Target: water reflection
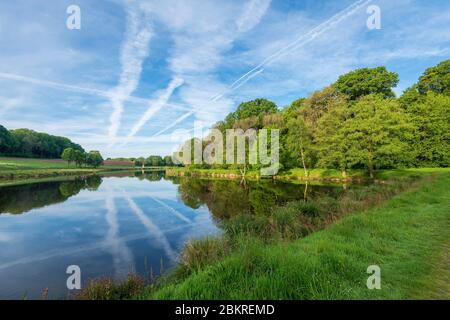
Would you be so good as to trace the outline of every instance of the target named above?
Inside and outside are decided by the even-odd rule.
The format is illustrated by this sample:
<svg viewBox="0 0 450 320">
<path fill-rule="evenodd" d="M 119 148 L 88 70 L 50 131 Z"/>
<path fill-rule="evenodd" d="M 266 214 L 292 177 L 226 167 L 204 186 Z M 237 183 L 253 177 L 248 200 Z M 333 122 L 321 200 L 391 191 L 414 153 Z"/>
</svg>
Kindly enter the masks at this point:
<svg viewBox="0 0 450 320">
<path fill-rule="evenodd" d="M 218 221 L 244 213 L 265 214 L 273 205 L 304 198 L 305 186 L 271 181 L 250 181 L 206 180 L 187 178 L 166 178 L 163 172 L 139 173 L 126 173 L 117 173 L 102 177 L 96 176 L 74 178 L 64 181 L 52 181 L 16 186 L 0 187 L 0 292 L 0 298 L 39 298 L 42 289 L 49 288 L 49 297 L 63 297 L 67 294 L 66 283 L 66 267 L 73 264 L 81 267 L 83 284 L 90 279 L 105 276 L 122 278 L 129 272 L 136 272 L 144 276 L 155 274 L 174 265 L 183 246 L 190 239 L 221 234 Z M 343 188 L 313 186 L 307 189 L 307 196 L 313 198 L 326 194 L 337 196 Z"/>
<path fill-rule="evenodd" d="M 20 185 L 0 188 L 0 214 L 2 213 L 21 214 L 35 208 L 40 208 L 49 205 L 63 202 L 85 189 L 92 191 L 96 191 L 102 182 L 102 178 L 98 176 L 91 176 L 87 177 L 79 177 L 69 181 L 49 181 L 30 184 Z"/>
<path fill-rule="evenodd" d="M 257 214 L 267 214 L 275 205 L 282 205 L 290 201 L 310 199 L 318 198 L 324 196 L 338 197 L 344 190 L 336 186 L 313 186 L 294 184 L 285 182 L 269 180 L 251 181 L 246 181 L 245 184 L 237 180 L 215 180 L 184 178 L 173 178 L 174 183 L 179 184 L 178 192 L 181 200 L 188 206 L 195 209 L 200 207 L 205 204 L 216 219 L 227 219 L 237 215 L 246 213 Z"/>
</svg>

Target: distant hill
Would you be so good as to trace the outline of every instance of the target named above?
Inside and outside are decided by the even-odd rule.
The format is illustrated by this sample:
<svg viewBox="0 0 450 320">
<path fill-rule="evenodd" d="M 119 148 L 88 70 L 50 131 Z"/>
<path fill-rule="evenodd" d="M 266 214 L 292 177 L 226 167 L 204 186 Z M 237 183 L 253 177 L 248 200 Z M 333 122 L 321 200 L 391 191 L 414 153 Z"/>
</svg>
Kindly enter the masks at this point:
<svg viewBox="0 0 450 320">
<path fill-rule="evenodd" d="M 27 129 L 8 130 L 4 126 L 0 125 L 0 156 L 22 157 L 35 158 L 58 159 L 65 148 L 72 148 L 84 152 L 84 149 L 78 144 L 74 143 L 69 139 L 65 137 L 55 136 L 46 133 L 42 133 Z"/>
</svg>

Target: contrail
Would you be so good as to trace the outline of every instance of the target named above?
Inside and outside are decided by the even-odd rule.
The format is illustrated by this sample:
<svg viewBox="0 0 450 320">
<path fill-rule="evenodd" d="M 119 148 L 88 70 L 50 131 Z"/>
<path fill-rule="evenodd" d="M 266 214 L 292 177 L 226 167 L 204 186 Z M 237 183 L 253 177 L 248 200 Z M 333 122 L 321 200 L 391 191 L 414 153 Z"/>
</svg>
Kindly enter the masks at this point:
<svg viewBox="0 0 450 320">
<path fill-rule="evenodd" d="M 113 261 L 116 277 L 122 276 L 134 271 L 135 270 L 134 263 L 133 254 L 127 246 L 125 242 L 119 238 L 119 226 L 117 220 L 117 209 L 115 205 L 113 198 L 109 193 L 106 198 L 106 210 L 107 208 L 106 220 L 109 227 L 105 240 L 105 243 L 109 245 L 113 257 Z"/>
<path fill-rule="evenodd" d="M 174 127 L 188 117 L 194 114 L 194 112 L 192 111 L 190 111 L 185 114 L 177 119 L 169 125 L 164 128 L 158 132 L 151 136 L 151 138 L 156 137 L 160 135 L 170 129 Z"/>
<path fill-rule="evenodd" d="M 26 264 L 33 263 L 37 261 L 41 261 L 57 257 L 73 255 L 83 253 L 87 251 L 92 251 L 101 249 L 106 250 L 110 245 L 109 243 L 102 241 L 103 242 L 93 243 L 80 247 L 79 245 L 72 247 L 59 249 L 55 249 L 45 252 L 37 254 L 33 256 L 28 256 L 17 259 L 16 260 L 0 264 L 0 270 L 10 268 L 22 264 Z M 125 243 L 138 240 L 147 239 L 150 237 L 148 232 L 143 233 L 134 234 L 119 238 Z M 163 230 L 164 233 L 177 231 L 189 227 L 189 225 L 183 225 Z M 195 225 L 197 228 L 211 224 L 207 221 L 200 224 Z"/>
<path fill-rule="evenodd" d="M 10 73 L 0 72 L 0 78 L 10 80 L 24 82 L 33 84 L 49 88 L 71 92 L 78 93 L 95 96 L 108 99 L 111 99 L 111 92 L 103 90 L 92 88 L 83 87 L 74 85 L 66 84 L 30 77 L 14 74 Z M 124 101 L 130 102 L 138 104 L 148 104 L 150 100 L 130 95 L 124 98 Z M 166 105 L 174 109 L 182 111 L 190 111 L 191 109 L 187 107 L 177 104 L 171 103 L 166 103 Z"/>
<path fill-rule="evenodd" d="M 259 64 L 236 80 L 223 92 L 211 98 L 212 101 L 216 101 L 223 97 L 226 94 L 238 88 L 254 77 L 256 72 L 258 74 L 263 73 L 264 67 L 276 61 L 281 57 L 289 53 L 310 42 L 339 23 L 343 20 L 352 15 L 361 8 L 369 4 L 373 0 L 359 0 L 333 16 L 324 22 L 312 29 L 304 35 L 301 36 L 294 41 L 279 50 L 265 59 Z"/>
<path fill-rule="evenodd" d="M 252 0 L 245 3 L 244 9 L 240 17 L 237 19 L 236 24 L 239 32 L 246 32 L 252 29 L 257 25 L 258 25 L 260 21 L 266 13 L 271 3 L 271 0 Z"/>
<path fill-rule="evenodd" d="M 111 92 L 110 100 L 113 108 L 113 111 L 110 117 L 110 125 L 108 134 L 111 139 L 110 147 L 112 146 L 121 123 L 121 119 L 124 107 L 123 104 L 126 99 L 138 86 L 142 69 L 143 62 L 149 54 L 149 45 L 153 32 L 149 22 L 150 18 L 146 13 L 139 12 L 135 6 L 131 6 L 127 8 L 127 29 L 125 39 L 121 47 L 121 65 L 122 69 L 118 84 Z"/>
<path fill-rule="evenodd" d="M 153 235 L 162 246 L 168 257 L 173 261 L 175 261 L 177 257 L 165 235 L 158 226 L 155 225 L 148 216 L 147 217 L 144 213 L 130 197 L 126 192 L 123 192 L 123 196 L 127 201 L 131 209 L 151 235 Z"/>
<path fill-rule="evenodd" d="M 0 72 L 0 78 L 17 81 L 26 82 L 42 86 L 50 87 L 51 88 L 74 92 L 81 93 L 103 97 L 109 99 L 112 95 L 108 92 L 91 88 L 87 88 L 73 85 L 63 84 L 55 82 L 24 76 L 8 73 Z"/>
<path fill-rule="evenodd" d="M 184 80 L 180 78 L 176 78 L 172 80 L 167 88 L 155 102 L 150 102 L 150 106 L 144 114 L 134 126 L 128 135 L 127 138 L 122 145 L 125 145 L 128 141 L 128 139 L 132 138 L 163 106 L 165 106 L 172 95 L 175 89 L 176 89 L 184 83 Z"/>
<path fill-rule="evenodd" d="M 192 224 L 192 221 L 191 221 L 182 214 L 182 213 L 166 204 L 163 202 L 157 199 L 152 196 L 149 196 L 152 200 L 156 202 L 165 208 L 172 213 L 178 218 L 183 221 L 189 224 Z"/>
<path fill-rule="evenodd" d="M 259 75 L 264 71 L 265 67 L 276 61 L 285 55 L 312 41 L 323 33 L 329 30 L 337 24 L 353 14 L 361 8 L 369 4 L 373 0 L 360 0 L 355 2 L 343 10 L 334 15 L 330 18 L 312 29 L 289 44 L 263 60 L 263 61 L 236 80 L 224 91 L 210 98 L 211 101 L 217 101 L 227 94 L 239 88 L 250 80 Z M 156 136 L 166 131 L 175 125 L 171 124 L 153 136 Z M 179 118 L 182 121 L 192 113 L 188 113 Z"/>
</svg>

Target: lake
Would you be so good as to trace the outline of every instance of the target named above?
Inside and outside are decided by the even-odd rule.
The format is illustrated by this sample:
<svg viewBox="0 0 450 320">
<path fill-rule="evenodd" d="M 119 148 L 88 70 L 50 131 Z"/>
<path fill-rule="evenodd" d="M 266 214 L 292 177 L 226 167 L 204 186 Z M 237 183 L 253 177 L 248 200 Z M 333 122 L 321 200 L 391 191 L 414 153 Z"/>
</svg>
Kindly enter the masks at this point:
<svg viewBox="0 0 450 320">
<path fill-rule="evenodd" d="M 79 177 L 14 186 L 0 187 L 0 299 L 24 298 L 33 299 L 41 297 L 43 289 L 48 288 L 49 298 L 63 298 L 69 296 L 66 281 L 69 276 L 66 272 L 68 265 L 80 266 L 83 285 L 90 279 L 105 277 L 121 279 L 132 271 L 149 280 L 151 274 L 157 275 L 175 266 L 180 253 L 187 241 L 221 234 L 220 222 L 237 214 L 262 214 L 274 206 L 305 197 L 305 185 L 268 180 L 260 181 L 214 180 L 187 178 L 166 178 L 163 172 L 103 176 Z M 337 196 L 344 191 L 340 186 L 308 186 L 307 197 Z"/>
</svg>

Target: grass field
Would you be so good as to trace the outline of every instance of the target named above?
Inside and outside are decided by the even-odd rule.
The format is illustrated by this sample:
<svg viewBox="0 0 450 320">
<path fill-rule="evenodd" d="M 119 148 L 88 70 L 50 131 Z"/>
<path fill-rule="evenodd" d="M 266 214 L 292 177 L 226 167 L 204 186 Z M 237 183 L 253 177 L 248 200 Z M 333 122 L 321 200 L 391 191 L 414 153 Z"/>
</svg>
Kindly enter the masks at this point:
<svg viewBox="0 0 450 320">
<path fill-rule="evenodd" d="M 434 175 L 433 179 L 424 179 L 415 187 L 408 191 L 401 193 L 373 208 L 347 216 L 323 230 L 299 240 L 278 242 L 268 245 L 254 238 L 243 239 L 238 250 L 222 259 L 204 267 L 181 280 L 165 282 L 160 286 L 151 286 L 138 298 L 147 299 L 414 299 L 450 299 L 450 289 L 449 285 L 450 271 L 448 251 L 450 238 L 448 230 L 450 226 L 450 173 L 448 169 L 431 170 L 421 169 L 415 174 L 422 175 Z M 368 276 L 367 269 L 369 265 L 378 265 L 381 269 L 381 290 L 369 290 L 366 285 Z M 394 171 L 398 177 L 403 177 L 406 173 Z"/>
<path fill-rule="evenodd" d="M 18 158 L 14 158 L 0 157 L 0 172 L 8 171 L 23 170 L 55 169 L 80 169 L 74 164 L 68 165 L 67 162 L 59 159 L 38 159 Z M 104 161 L 104 167 L 109 169 L 113 169 L 115 168 L 119 169 L 134 168 L 134 164 L 131 162 Z"/>
<path fill-rule="evenodd" d="M 57 159 L 39 159 L 17 158 L 10 158 L 0 157 L 0 185 L 8 185 L 20 183 L 27 181 L 27 183 L 42 179 L 79 175 L 94 174 L 94 173 L 121 170 L 134 170 L 134 164 L 130 162 L 105 161 L 104 165 L 96 169 L 92 168 L 76 167 L 75 164 L 68 165 L 67 162 Z"/>
</svg>

